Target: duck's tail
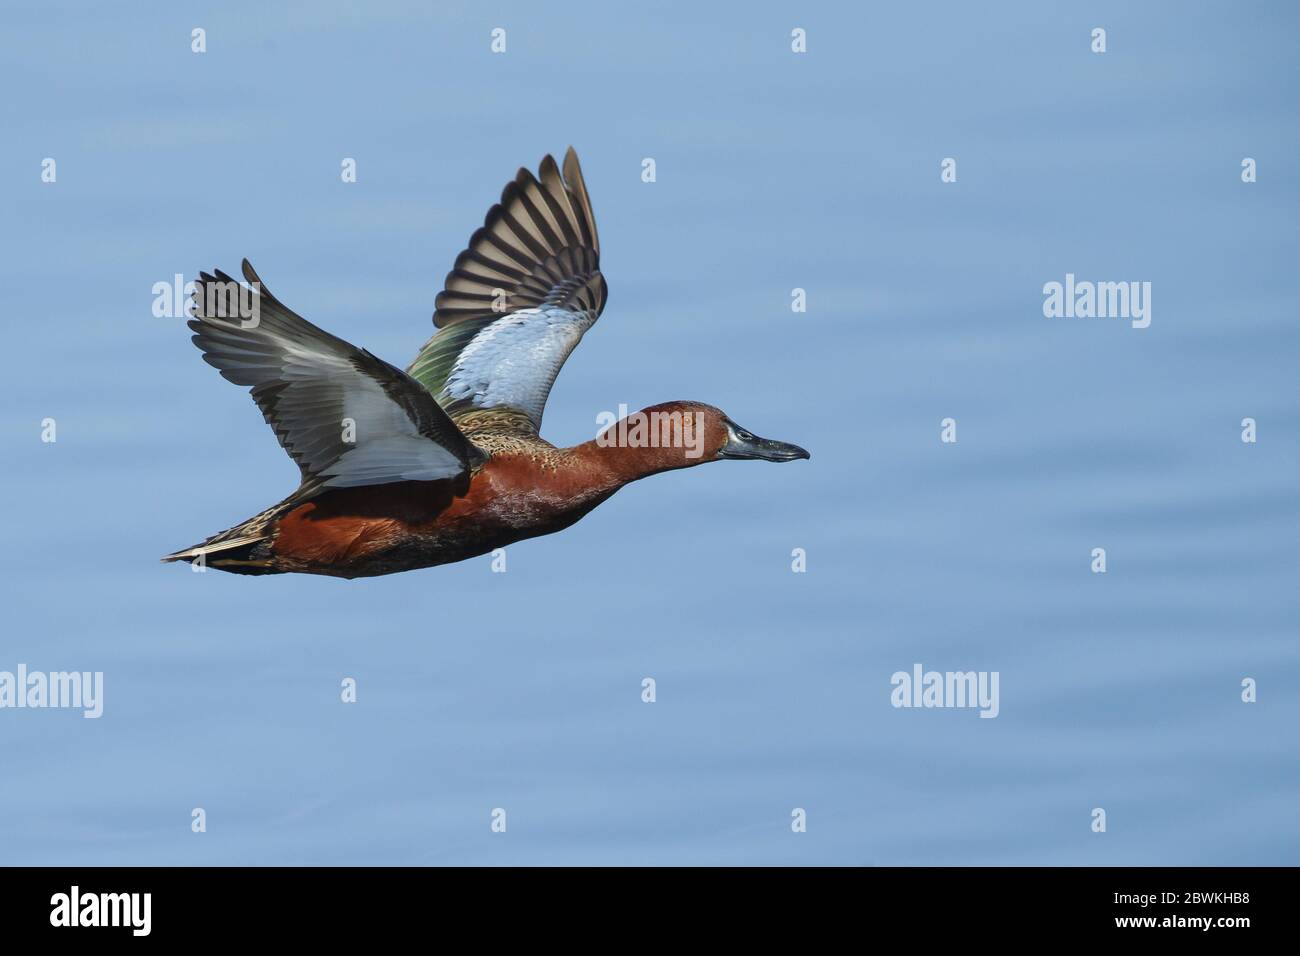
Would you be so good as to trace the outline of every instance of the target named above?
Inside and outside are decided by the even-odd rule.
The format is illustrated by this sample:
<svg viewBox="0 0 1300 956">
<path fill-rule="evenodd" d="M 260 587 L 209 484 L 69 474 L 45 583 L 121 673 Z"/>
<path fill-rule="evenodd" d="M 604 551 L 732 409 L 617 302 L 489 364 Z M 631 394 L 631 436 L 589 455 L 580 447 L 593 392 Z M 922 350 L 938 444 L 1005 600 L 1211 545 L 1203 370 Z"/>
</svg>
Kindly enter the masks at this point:
<svg viewBox="0 0 1300 956">
<path fill-rule="evenodd" d="M 248 574 L 267 574 L 282 573 L 269 546 L 273 537 L 275 521 L 289 504 L 287 500 L 235 526 L 212 536 L 193 546 L 164 556 L 160 561 L 167 562 L 184 561 L 235 573 Z"/>
</svg>

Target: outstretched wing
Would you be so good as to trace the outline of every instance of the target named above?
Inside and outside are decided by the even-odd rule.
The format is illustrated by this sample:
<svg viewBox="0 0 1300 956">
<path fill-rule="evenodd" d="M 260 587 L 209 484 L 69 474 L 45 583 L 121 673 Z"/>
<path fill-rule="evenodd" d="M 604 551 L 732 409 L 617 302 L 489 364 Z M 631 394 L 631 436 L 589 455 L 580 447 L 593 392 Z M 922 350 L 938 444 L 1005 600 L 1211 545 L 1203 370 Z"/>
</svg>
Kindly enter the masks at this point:
<svg viewBox="0 0 1300 956">
<path fill-rule="evenodd" d="M 522 167 L 456 261 L 437 300 L 433 320 L 437 330 L 407 371 L 431 393 L 455 420 L 465 422 L 470 418 L 537 434 L 550 389 L 565 360 L 601 313 L 608 290 L 599 269 L 599 243 L 594 217 L 576 154 L 571 147 L 565 156 L 563 176 L 550 154 L 542 160 L 537 177 Z"/>
<path fill-rule="evenodd" d="M 247 259 L 242 268 L 251 289 L 221 272 L 202 274 L 196 285 L 189 326 L 205 360 L 231 382 L 251 387 L 251 394 L 285 450 L 301 466 L 301 496 L 326 488 L 454 478 L 466 472 L 476 451 L 433 398 L 419 383 L 388 363 L 324 331 L 289 310 L 265 289 Z"/>
</svg>

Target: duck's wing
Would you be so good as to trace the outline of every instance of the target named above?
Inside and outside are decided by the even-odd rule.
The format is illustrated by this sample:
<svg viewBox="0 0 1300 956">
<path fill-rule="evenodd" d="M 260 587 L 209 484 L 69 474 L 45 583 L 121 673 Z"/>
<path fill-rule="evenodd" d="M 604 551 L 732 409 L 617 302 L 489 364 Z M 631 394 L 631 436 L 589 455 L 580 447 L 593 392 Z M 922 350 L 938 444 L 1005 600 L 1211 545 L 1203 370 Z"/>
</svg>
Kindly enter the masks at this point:
<svg viewBox="0 0 1300 956">
<path fill-rule="evenodd" d="M 608 289 L 599 269 L 599 242 L 594 217 L 576 153 L 570 148 L 565 157 L 562 175 L 552 155 L 542 159 L 537 177 L 522 167 L 456 261 L 437 300 L 433 321 L 438 330 L 406 371 L 432 393 L 454 419 L 468 429 L 486 425 L 537 434 L 550 389 L 562 365 L 602 311 Z"/>
<path fill-rule="evenodd" d="M 226 380 L 246 386 L 287 453 L 302 469 L 300 497 L 326 488 L 459 478 L 466 474 L 477 452 L 428 392 L 402 371 L 361 349 L 318 328 L 287 308 L 265 289 L 247 259 L 242 269 L 251 289 L 222 272 L 203 273 L 196 284 L 189 326 L 206 362 L 217 368 Z"/>
</svg>

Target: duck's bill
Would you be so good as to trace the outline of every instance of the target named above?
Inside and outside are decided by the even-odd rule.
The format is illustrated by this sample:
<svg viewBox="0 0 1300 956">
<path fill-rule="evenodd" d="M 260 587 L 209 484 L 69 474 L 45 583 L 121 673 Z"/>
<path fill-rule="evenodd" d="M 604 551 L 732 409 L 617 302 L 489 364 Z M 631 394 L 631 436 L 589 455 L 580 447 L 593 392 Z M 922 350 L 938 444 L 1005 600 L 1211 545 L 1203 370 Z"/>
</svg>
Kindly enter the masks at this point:
<svg viewBox="0 0 1300 956">
<path fill-rule="evenodd" d="M 809 452 L 799 446 L 789 443 L 758 437 L 728 421 L 728 437 L 719 454 L 722 459 L 759 460 L 782 462 L 811 458 Z"/>
</svg>

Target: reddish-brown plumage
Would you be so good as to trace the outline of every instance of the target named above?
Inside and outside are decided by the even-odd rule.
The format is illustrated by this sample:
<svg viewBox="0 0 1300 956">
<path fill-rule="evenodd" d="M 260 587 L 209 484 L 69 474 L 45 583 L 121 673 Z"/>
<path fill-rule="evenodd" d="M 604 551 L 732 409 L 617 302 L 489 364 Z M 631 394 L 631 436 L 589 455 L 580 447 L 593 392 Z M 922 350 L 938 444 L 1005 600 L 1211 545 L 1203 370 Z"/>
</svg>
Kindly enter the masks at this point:
<svg viewBox="0 0 1300 956">
<path fill-rule="evenodd" d="M 593 441 L 567 449 L 556 449 L 539 439 L 510 441 L 474 472 L 465 488 L 451 488 L 449 482 L 408 482 L 328 491 L 280 516 L 270 533 L 270 551 L 278 568 L 354 577 L 445 563 L 475 556 L 523 539 L 549 533 L 568 527 L 627 483 L 658 472 L 714 460 L 726 436 L 720 413 L 710 407 L 672 403 L 655 407 L 657 411 L 708 409 L 701 444 L 694 458 L 685 446 L 654 447 L 605 445 Z"/>
</svg>

